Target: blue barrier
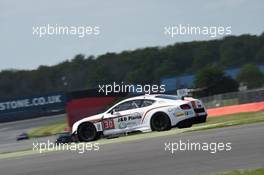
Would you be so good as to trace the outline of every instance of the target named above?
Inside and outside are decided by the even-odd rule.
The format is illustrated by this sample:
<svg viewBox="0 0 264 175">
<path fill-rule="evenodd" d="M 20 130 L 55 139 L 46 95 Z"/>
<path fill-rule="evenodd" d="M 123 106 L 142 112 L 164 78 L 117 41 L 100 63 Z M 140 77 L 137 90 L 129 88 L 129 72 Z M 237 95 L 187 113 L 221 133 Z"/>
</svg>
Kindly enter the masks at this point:
<svg viewBox="0 0 264 175">
<path fill-rule="evenodd" d="M 64 113 L 65 111 L 66 100 L 66 96 L 65 93 L 61 92 L 57 92 L 55 93 L 51 93 L 42 95 L 38 95 L 25 97 L 14 98 L 4 99 L 0 99 L 0 122 L 2 122 L 18 120 L 36 117 L 39 116 L 46 116 L 48 115 Z"/>
<path fill-rule="evenodd" d="M 163 84 L 165 85 L 166 93 L 170 92 L 174 92 L 175 93 L 177 89 L 182 88 L 194 88 L 194 84 L 195 76 L 194 74 L 191 74 L 187 75 L 183 75 L 171 77 L 165 77 L 160 80 L 161 84 Z M 226 75 L 231 77 L 231 78 L 235 79 L 239 73 L 241 69 L 241 66 L 240 68 L 236 68 L 228 69 L 224 70 L 224 71 Z M 258 65 L 259 69 L 264 73 L 264 64 L 260 65 Z"/>
</svg>

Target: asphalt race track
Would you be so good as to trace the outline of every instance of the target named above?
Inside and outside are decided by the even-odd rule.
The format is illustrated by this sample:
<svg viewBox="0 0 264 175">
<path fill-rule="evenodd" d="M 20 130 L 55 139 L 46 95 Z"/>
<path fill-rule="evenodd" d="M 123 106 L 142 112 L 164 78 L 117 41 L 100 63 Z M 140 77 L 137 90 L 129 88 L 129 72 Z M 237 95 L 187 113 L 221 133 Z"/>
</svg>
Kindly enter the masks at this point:
<svg viewBox="0 0 264 175">
<path fill-rule="evenodd" d="M 5 123 L 0 123 L 0 153 L 2 152 L 6 152 L 20 150 L 27 149 L 32 147 L 32 140 L 25 140 L 17 142 L 16 140 L 16 136 L 33 128 L 39 127 L 65 120 L 65 114 L 61 114 L 63 115 L 57 115 L 48 117 L 44 117 L 33 119 L 24 120 Z M 47 140 L 47 138 L 42 138 L 40 139 L 35 139 L 38 140 Z M 53 140 L 53 136 L 48 139 Z"/>
<path fill-rule="evenodd" d="M 183 175 L 191 175 L 200 174 L 238 169 L 247 169 L 264 167 L 264 123 L 248 125 L 194 132 L 178 134 L 171 136 L 153 138 L 141 140 L 119 143 L 108 144 L 100 146 L 100 151 L 87 152 L 82 154 L 75 152 L 53 152 L 42 154 L 29 155 L 23 157 L 0 159 L 0 166 L 1 174 L 9 175 L 32 175 L 61 174 L 65 175 L 94 174 L 100 175 L 105 174 L 116 175 L 120 174 L 133 175 L 139 174 L 150 175 L 172 174 Z M 202 151 L 188 151 L 182 152 L 178 151 L 173 154 L 164 150 L 164 142 L 178 142 L 180 138 L 182 141 L 199 142 L 232 142 L 232 150 L 228 152 L 221 152 L 214 154 Z"/>
</svg>

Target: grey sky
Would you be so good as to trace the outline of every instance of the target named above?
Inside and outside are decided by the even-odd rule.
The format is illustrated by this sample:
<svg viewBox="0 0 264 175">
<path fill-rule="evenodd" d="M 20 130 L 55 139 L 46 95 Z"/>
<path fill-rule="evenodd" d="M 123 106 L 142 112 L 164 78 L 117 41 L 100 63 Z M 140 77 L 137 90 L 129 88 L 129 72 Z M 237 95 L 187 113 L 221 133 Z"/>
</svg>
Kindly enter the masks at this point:
<svg viewBox="0 0 264 175">
<path fill-rule="evenodd" d="M 24 69 L 32 69 L 36 68 L 40 65 L 53 65 L 71 58 L 80 53 L 87 55 L 99 55 L 108 52 L 117 52 L 150 46 L 163 46 L 177 42 L 183 41 L 200 40 L 212 39 L 206 36 L 184 36 L 171 38 L 167 37 L 163 34 L 164 26 L 168 25 L 189 24 L 192 26 L 218 26 L 220 25 L 232 27 L 232 34 L 237 35 L 245 33 L 256 34 L 261 34 L 264 30 L 263 15 L 264 17 L 264 0 L 192 0 L 188 1 L 168 0 L 135 0 L 131 1 L 123 0 L 98 0 L 94 1 L 88 0 L 47 0 L 43 1 L 31 0 L 0 0 L 0 70 L 9 68 Z M 84 38 L 80 38 L 73 36 L 52 36 L 41 38 L 32 35 L 32 26 L 54 24 L 72 26 L 96 25 L 100 26 L 101 35 L 97 36 L 87 36 Z"/>
</svg>

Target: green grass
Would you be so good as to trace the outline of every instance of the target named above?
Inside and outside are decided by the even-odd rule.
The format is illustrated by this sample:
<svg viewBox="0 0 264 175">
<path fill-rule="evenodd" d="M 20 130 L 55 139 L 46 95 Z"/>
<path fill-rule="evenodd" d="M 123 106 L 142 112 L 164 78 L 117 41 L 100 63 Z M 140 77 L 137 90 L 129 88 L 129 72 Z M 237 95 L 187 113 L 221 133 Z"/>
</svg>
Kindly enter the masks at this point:
<svg viewBox="0 0 264 175">
<path fill-rule="evenodd" d="M 33 129 L 28 132 L 29 137 L 41 137 L 53 135 L 63 132 L 65 131 L 63 130 L 67 127 L 67 123 L 65 121 L 61 121 L 63 122 L 56 123 L 49 125 Z"/>
<path fill-rule="evenodd" d="M 260 122 L 264 122 L 264 111 L 260 111 L 262 112 L 244 113 L 237 114 L 231 115 L 227 115 L 225 116 L 208 118 L 207 122 L 202 124 L 194 125 L 196 127 L 190 128 L 189 128 L 185 131 L 192 131 L 217 128 L 232 126 L 238 125 L 255 123 Z M 65 121 L 58 123 L 33 129 L 28 132 L 29 136 L 32 137 L 39 137 L 52 135 L 57 134 L 63 132 L 67 125 Z M 174 128 L 173 130 L 177 129 L 178 128 Z"/>
<path fill-rule="evenodd" d="M 260 169 L 253 170 L 241 171 L 235 171 L 223 173 L 212 174 L 215 175 L 264 175 L 264 168 L 260 168 Z"/>
<path fill-rule="evenodd" d="M 264 111 L 259 111 L 261 112 L 240 113 L 239 114 L 227 115 L 218 117 L 214 117 L 208 118 L 206 123 L 195 125 L 198 126 L 204 126 L 208 125 L 208 127 L 200 128 L 191 130 L 191 131 L 198 130 L 210 129 L 217 128 L 232 126 L 247 124 L 257 123 L 260 122 L 264 122 Z"/>
</svg>

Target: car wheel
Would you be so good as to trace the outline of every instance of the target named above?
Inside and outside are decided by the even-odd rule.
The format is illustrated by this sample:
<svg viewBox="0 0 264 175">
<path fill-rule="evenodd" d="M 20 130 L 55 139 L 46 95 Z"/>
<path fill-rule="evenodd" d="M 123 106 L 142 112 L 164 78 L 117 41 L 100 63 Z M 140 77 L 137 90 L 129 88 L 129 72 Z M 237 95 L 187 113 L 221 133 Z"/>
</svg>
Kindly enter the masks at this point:
<svg viewBox="0 0 264 175">
<path fill-rule="evenodd" d="M 171 129 L 171 122 L 169 117 L 164 113 L 158 113 L 154 115 L 151 119 L 151 127 L 152 131 L 165 131 Z"/>
<path fill-rule="evenodd" d="M 205 123 L 207 119 L 207 116 L 201 116 L 199 122 L 201 123 Z"/>
<path fill-rule="evenodd" d="M 94 125 L 95 124 L 93 124 L 89 122 L 84 122 L 86 123 L 83 123 L 79 126 L 77 130 L 77 134 L 79 141 L 90 142 L 88 141 L 93 141 L 98 139 L 98 134 Z"/>
<path fill-rule="evenodd" d="M 188 128 L 192 126 L 193 122 L 192 121 L 187 119 L 187 120 L 180 121 L 176 126 L 179 128 Z"/>
</svg>

